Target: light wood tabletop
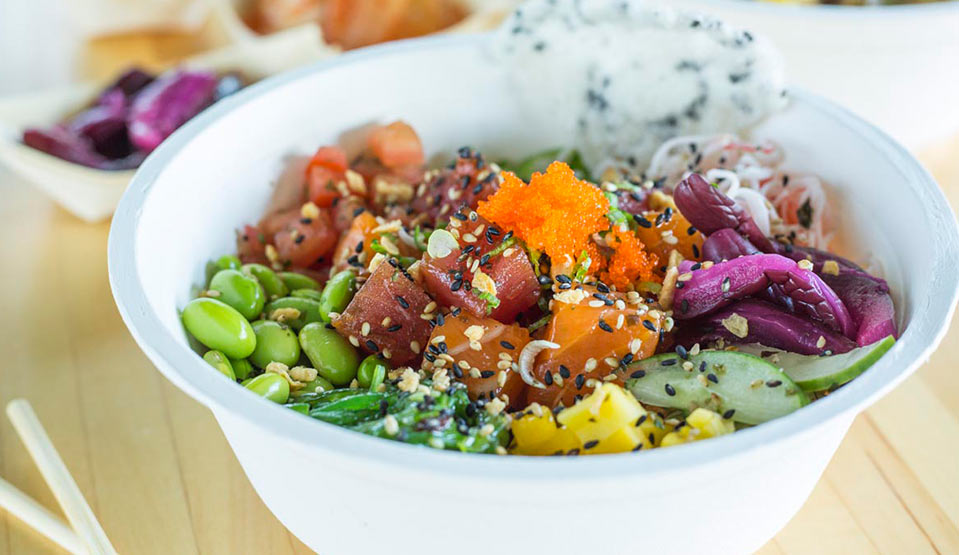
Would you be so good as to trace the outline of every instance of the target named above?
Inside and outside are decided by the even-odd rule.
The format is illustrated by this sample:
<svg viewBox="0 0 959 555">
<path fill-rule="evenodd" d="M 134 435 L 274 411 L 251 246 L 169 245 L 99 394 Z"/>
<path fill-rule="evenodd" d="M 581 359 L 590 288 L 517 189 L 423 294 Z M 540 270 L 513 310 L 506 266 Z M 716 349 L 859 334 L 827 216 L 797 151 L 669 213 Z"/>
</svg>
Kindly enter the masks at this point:
<svg viewBox="0 0 959 555">
<path fill-rule="evenodd" d="M 165 381 L 138 349 L 119 317 L 108 286 L 106 255 L 108 224 L 87 225 L 61 210 L 35 190 L 0 170 L 0 314 L 0 403 L 16 397 L 29 398 L 116 548 L 122 553 L 306 553 L 310 551 L 285 529 L 258 499 L 210 412 Z M 959 553 L 959 327 L 955 322 L 941 347 L 915 375 L 857 419 L 809 500 L 787 527 L 763 548 L 762 553 Z M 6 418 L 0 421 L 0 475 L 59 514 L 56 502 Z M 959 206 L 959 140 L 957 136 L 920 156 L 947 192 L 953 206 Z M 56 553 L 58 548 L 13 517 L 0 512 L 0 554 Z"/>
</svg>

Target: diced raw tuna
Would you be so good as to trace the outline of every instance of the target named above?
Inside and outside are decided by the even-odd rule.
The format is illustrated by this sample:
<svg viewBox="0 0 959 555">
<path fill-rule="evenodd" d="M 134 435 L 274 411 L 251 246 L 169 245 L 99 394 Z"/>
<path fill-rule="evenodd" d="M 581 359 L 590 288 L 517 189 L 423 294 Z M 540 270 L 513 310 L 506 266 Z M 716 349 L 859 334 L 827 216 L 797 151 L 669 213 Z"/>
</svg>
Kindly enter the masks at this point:
<svg viewBox="0 0 959 555">
<path fill-rule="evenodd" d="M 459 150 L 459 156 L 451 166 L 434 173 L 418 188 L 411 203 L 413 216 L 430 224 L 440 220 L 445 220 L 462 207 L 469 209 L 475 209 L 480 201 L 485 199 L 498 190 L 500 181 L 498 173 L 491 170 L 481 154 L 465 147 Z"/>
<path fill-rule="evenodd" d="M 425 287 L 443 307 L 461 307 L 481 318 L 489 317 L 505 323 L 512 323 L 518 315 L 535 304 L 540 296 L 539 285 L 528 257 L 522 248 L 503 246 L 505 235 L 488 221 L 472 212 L 473 219 L 461 212 L 451 220 L 449 229 L 458 239 L 460 248 L 439 259 L 424 254 L 421 275 Z M 476 288 L 477 276 L 480 272 L 491 279 L 495 286 L 495 302 L 487 295 L 480 296 L 482 288 Z M 479 281 L 485 281 L 481 275 Z"/>
<path fill-rule="evenodd" d="M 395 365 L 407 364 L 419 357 L 431 334 L 431 323 L 422 317 L 431 301 L 423 289 L 411 279 L 409 275 L 389 262 L 381 262 L 356 294 L 346 310 L 332 322 L 339 333 L 368 353 L 378 353 Z M 368 324 L 369 331 L 364 335 L 364 324 Z"/>
</svg>

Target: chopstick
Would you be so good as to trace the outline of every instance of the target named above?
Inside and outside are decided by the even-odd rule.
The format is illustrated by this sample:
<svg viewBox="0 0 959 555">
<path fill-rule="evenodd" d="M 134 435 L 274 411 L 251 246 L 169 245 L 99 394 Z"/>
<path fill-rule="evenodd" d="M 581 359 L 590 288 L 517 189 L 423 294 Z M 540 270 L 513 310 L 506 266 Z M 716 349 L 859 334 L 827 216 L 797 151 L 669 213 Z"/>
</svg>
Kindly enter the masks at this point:
<svg viewBox="0 0 959 555">
<path fill-rule="evenodd" d="M 91 555 L 112 555 L 116 552 L 73 478 L 53 445 L 28 401 L 24 399 L 16 399 L 7 404 L 7 414 L 30 454 L 57 499 L 81 543 Z"/>
<path fill-rule="evenodd" d="M 75 555 L 85 555 L 87 551 L 80 540 L 70 527 L 58 517 L 7 481 L 0 479 L 0 508 L 4 509 L 69 552 Z"/>
</svg>

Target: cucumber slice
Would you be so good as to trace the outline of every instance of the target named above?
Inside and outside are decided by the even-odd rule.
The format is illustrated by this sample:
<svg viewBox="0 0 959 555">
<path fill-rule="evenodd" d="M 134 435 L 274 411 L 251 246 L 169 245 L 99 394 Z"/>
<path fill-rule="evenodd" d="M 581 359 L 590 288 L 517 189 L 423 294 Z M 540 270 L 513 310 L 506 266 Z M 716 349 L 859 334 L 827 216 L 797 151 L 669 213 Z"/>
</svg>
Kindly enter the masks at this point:
<svg viewBox="0 0 959 555">
<path fill-rule="evenodd" d="M 786 375 L 775 366 L 753 355 L 740 352 L 705 350 L 685 360 L 672 353 L 658 355 L 631 364 L 628 369 L 627 387 L 639 401 L 653 405 L 690 411 L 698 407 L 709 408 L 737 422 L 748 424 L 758 424 L 787 414 L 809 403 L 807 395 Z"/>
<path fill-rule="evenodd" d="M 872 344 L 857 348 L 845 353 L 827 356 L 809 355 L 777 351 L 759 346 L 748 346 L 748 350 L 754 352 L 770 362 L 778 366 L 806 392 L 815 392 L 833 389 L 850 381 L 860 375 L 890 349 L 895 342 L 894 336 L 888 336 Z"/>
</svg>

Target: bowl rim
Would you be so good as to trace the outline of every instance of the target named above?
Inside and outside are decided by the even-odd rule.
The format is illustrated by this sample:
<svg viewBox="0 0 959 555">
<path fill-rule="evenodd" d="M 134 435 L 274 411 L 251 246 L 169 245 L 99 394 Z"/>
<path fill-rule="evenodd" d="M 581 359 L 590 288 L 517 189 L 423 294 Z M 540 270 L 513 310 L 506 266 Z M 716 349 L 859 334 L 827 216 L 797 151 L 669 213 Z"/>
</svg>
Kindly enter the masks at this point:
<svg viewBox="0 0 959 555">
<path fill-rule="evenodd" d="M 628 453 L 593 457 L 498 457 L 437 450 L 371 437 L 315 420 L 250 394 L 208 369 L 201 357 L 166 329 L 148 301 L 137 271 L 136 238 L 144 202 L 165 165 L 217 119 L 253 99 L 304 78 L 316 76 L 342 66 L 396 54 L 413 54 L 434 49 L 478 48 L 489 34 L 469 36 L 441 36 L 413 39 L 361 49 L 261 81 L 220 102 L 182 126 L 148 157 L 139 169 L 116 210 L 109 235 L 108 262 L 111 289 L 122 318 L 142 350 L 173 384 L 214 411 L 218 419 L 229 416 L 272 436 L 285 438 L 292 447 L 321 449 L 366 462 L 375 462 L 412 472 L 425 472 L 438 475 L 523 481 L 580 480 L 677 471 L 741 455 L 797 437 L 831 421 L 853 416 L 899 383 L 928 358 L 944 336 L 959 299 L 959 273 L 943 276 L 931 290 L 929 296 L 939 298 L 902 333 L 899 341 L 869 371 L 831 395 L 789 415 L 715 441 L 690 443 L 676 448 L 650 451 L 638 457 Z M 936 241 L 937 260 L 959 259 L 959 226 L 951 208 L 935 181 L 914 157 L 880 130 L 841 107 L 804 91 L 793 90 L 793 100 L 805 103 L 840 120 L 915 181 L 914 186 L 922 189 L 928 208 L 940 219 L 945 235 Z M 919 318 L 930 321 L 934 332 L 925 337 L 918 336 Z"/>
<path fill-rule="evenodd" d="M 710 4 L 719 13 L 719 9 L 726 10 L 730 9 L 777 15 L 781 15 L 785 12 L 791 15 L 801 14 L 844 18 L 848 17 L 863 18 L 895 18 L 905 16 L 934 16 L 957 10 L 959 6 L 959 0 L 942 0 L 927 3 L 868 6 L 821 4 L 801 4 L 770 2 L 763 2 L 752 0 L 694 0 L 698 3 Z"/>
</svg>

